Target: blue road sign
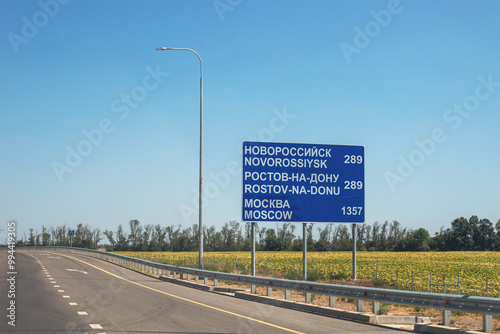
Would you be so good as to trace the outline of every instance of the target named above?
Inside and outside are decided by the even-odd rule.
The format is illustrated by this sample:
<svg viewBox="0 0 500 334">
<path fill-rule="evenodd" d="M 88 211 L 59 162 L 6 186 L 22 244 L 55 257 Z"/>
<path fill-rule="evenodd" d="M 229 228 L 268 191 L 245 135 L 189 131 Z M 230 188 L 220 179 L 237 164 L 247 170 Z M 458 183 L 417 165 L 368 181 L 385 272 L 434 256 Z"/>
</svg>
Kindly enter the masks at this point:
<svg viewBox="0 0 500 334">
<path fill-rule="evenodd" d="M 73 230 L 69 230 L 68 232 L 68 236 L 73 237 L 75 235 L 75 231 Z"/>
<path fill-rule="evenodd" d="M 365 209 L 364 194 L 365 190 L 364 169 L 364 146 L 287 143 L 243 141 L 243 180 L 242 221 L 297 222 L 330 222 L 363 223 L 365 219 Z"/>
</svg>

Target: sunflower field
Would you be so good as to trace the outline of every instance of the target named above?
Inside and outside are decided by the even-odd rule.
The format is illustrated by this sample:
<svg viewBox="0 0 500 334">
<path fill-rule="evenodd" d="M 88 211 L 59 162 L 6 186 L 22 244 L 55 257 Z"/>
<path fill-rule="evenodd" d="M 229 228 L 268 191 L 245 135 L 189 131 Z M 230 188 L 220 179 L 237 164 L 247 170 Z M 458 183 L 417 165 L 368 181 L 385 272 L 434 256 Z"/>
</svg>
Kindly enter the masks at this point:
<svg viewBox="0 0 500 334">
<path fill-rule="evenodd" d="M 442 292 L 465 295 L 500 297 L 500 252 L 357 252 L 357 279 L 371 281 L 376 286 L 386 286 L 403 290 Z M 307 265 L 308 280 L 338 283 L 352 278 L 352 252 L 308 252 Z M 302 279 L 302 252 L 256 252 L 256 275 L 292 279 Z M 204 267 L 208 270 L 251 274 L 251 252 L 204 252 Z M 198 259 L 198 252 L 115 252 L 124 255 L 172 265 L 197 267 Z"/>
</svg>

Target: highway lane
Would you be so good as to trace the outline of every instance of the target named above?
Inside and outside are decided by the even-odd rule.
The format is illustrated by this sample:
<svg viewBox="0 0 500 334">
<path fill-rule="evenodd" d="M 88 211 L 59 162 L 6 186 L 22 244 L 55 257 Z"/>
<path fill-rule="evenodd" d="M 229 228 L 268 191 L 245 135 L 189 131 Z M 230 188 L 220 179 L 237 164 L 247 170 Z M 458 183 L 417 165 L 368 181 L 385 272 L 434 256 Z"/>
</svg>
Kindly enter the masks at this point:
<svg viewBox="0 0 500 334">
<path fill-rule="evenodd" d="M 198 290 L 165 282 L 101 260 L 65 252 L 28 251 L 17 253 L 16 301 L 17 311 L 16 328 L 9 326 L 4 316 L 0 328 L 0 333 L 178 333 L 362 333 L 396 333 L 401 331 L 352 321 L 348 321 L 241 300 L 230 296 Z M 7 292 L 7 286 L 3 284 L 0 293 L 3 301 Z M 6 263 L 6 253 L 0 252 L 0 263 Z M 2 282 L 6 280 L 5 274 L 6 270 L 2 270 Z M 6 314 L 6 303 L 2 302 L 2 310 Z"/>
<path fill-rule="evenodd" d="M 56 333 L 66 329 L 68 324 L 84 325 L 84 319 L 80 319 L 75 310 L 68 307 L 68 303 L 62 303 L 62 297 L 58 296 L 57 287 L 57 283 L 51 284 L 41 265 L 34 258 L 25 254 L 16 254 L 16 275 L 6 275 L 7 271 L 7 259 L 6 252 L 1 251 L 0 256 L 1 269 L 0 278 L 2 283 L 0 286 L 1 314 L 0 333 L 20 332 L 21 333 L 30 333 L 34 330 L 44 329 L 49 333 Z M 8 324 L 10 320 L 7 316 L 10 312 L 6 311 L 10 300 L 15 300 L 15 327 Z M 15 298 L 7 298 L 8 292 L 10 288 L 10 284 L 5 284 L 7 278 L 15 277 Z"/>
</svg>

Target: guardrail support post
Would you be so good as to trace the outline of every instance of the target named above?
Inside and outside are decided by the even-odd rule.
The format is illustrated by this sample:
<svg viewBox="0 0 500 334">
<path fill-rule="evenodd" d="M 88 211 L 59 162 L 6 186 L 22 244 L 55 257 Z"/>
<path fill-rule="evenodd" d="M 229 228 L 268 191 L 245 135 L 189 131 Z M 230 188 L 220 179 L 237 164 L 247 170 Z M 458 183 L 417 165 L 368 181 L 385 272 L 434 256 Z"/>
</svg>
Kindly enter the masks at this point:
<svg viewBox="0 0 500 334">
<path fill-rule="evenodd" d="M 380 302 L 374 301 L 372 305 L 372 310 L 373 314 L 378 315 L 380 314 Z"/>
<path fill-rule="evenodd" d="M 271 287 L 267 287 L 267 295 L 268 297 L 272 297 L 272 288 Z"/>
<path fill-rule="evenodd" d="M 335 296 L 330 295 L 329 298 L 329 307 L 330 307 L 334 308 L 335 306 Z"/>
<path fill-rule="evenodd" d="M 443 326 L 449 326 L 451 323 L 451 311 L 449 310 L 443 310 L 442 313 L 442 322 Z"/>
<path fill-rule="evenodd" d="M 308 293 L 308 291 L 305 295 L 305 303 L 311 303 L 311 293 Z"/>
<path fill-rule="evenodd" d="M 195 275 L 195 283 L 198 284 L 199 282 L 199 276 L 197 275 Z"/>
<path fill-rule="evenodd" d="M 174 270 L 172 273 L 173 275 L 173 279 L 176 279 L 177 278 L 177 274 Z"/>
<path fill-rule="evenodd" d="M 204 284 L 207 285 L 208 285 L 208 278 L 206 277 L 204 277 Z"/>
<path fill-rule="evenodd" d="M 191 279 L 191 275 L 189 274 L 187 274 L 187 280 L 190 281 Z"/>
<path fill-rule="evenodd" d="M 290 290 L 285 290 L 285 300 L 290 300 L 290 294 L 291 296 Z"/>
<path fill-rule="evenodd" d="M 214 286 L 218 286 L 218 280 L 216 279 L 212 280 L 214 281 Z"/>
<path fill-rule="evenodd" d="M 251 293 L 254 294 L 256 293 L 256 285 L 251 285 Z"/>
<path fill-rule="evenodd" d="M 486 314 L 484 314 L 483 317 L 483 331 L 486 332 L 492 332 L 492 315 Z"/>
<path fill-rule="evenodd" d="M 357 305 L 357 312 L 364 312 L 364 305 L 363 300 L 359 299 L 356 301 Z"/>
</svg>

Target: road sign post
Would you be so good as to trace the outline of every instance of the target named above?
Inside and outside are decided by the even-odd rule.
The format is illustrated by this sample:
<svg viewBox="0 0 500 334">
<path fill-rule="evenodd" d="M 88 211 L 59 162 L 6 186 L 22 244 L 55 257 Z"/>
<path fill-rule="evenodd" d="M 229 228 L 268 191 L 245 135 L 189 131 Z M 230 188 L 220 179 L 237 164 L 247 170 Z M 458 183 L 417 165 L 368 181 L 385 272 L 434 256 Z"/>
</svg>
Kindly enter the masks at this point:
<svg viewBox="0 0 500 334">
<path fill-rule="evenodd" d="M 251 222 L 259 222 L 342 223 L 364 223 L 365 216 L 364 146 L 292 143 L 243 141 L 243 170 L 242 221 Z M 304 265 L 304 277 L 307 277 L 306 265 Z"/>
<path fill-rule="evenodd" d="M 363 223 L 365 215 L 364 208 L 364 146 L 258 142 L 244 141 L 243 146 L 243 188 L 242 221 L 292 222 L 324 222 Z"/>
<path fill-rule="evenodd" d="M 72 240 L 75 234 L 75 231 L 74 230 L 70 230 L 68 231 L 68 235 L 70 238 L 70 247 L 72 247 Z"/>
</svg>

